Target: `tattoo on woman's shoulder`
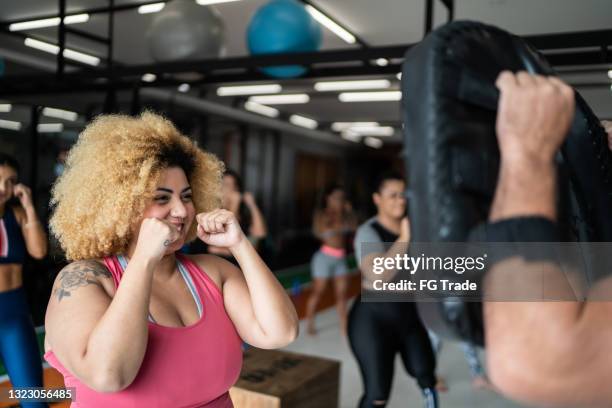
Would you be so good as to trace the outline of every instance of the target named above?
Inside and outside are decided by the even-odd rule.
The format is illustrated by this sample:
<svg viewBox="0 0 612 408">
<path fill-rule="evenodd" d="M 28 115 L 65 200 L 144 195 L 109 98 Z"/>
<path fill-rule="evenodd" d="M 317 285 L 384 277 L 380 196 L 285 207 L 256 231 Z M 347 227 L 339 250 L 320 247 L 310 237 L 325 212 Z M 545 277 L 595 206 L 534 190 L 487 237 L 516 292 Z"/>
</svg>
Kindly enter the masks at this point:
<svg viewBox="0 0 612 408">
<path fill-rule="evenodd" d="M 61 301 L 63 298 L 71 296 L 71 293 L 79 288 L 92 284 L 102 287 L 97 278 L 111 278 L 112 276 L 105 266 L 93 260 L 79 261 L 70 264 L 63 268 L 58 279 L 58 284 L 54 291 L 54 295 L 57 296 L 58 301 Z"/>
</svg>

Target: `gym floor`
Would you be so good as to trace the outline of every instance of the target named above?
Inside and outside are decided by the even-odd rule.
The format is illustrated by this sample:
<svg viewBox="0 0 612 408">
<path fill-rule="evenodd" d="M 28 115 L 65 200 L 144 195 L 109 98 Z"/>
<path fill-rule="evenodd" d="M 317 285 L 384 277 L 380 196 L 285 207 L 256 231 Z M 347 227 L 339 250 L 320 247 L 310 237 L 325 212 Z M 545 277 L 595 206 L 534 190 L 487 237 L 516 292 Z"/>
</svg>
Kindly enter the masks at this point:
<svg viewBox="0 0 612 408">
<path fill-rule="evenodd" d="M 308 336 L 306 332 L 305 321 L 302 319 L 299 338 L 284 350 L 341 361 L 341 373 L 340 408 L 355 408 L 362 393 L 362 385 L 358 367 L 350 350 L 347 340 L 340 333 L 337 315 L 334 308 L 329 308 L 318 313 L 316 317 L 317 328 L 320 332 L 315 336 Z M 471 379 L 468 365 L 459 346 L 453 343 L 447 342 L 443 345 L 438 364 L 439 375 L 446 380 L 449 390 L 440 394 L 440 403 L 441 407 L 464 408 L 482 407 L 493 408 L 514 408 L 523 406 L 507 400 L 493 391 L 487 390 L 474 390 L 471 385 Z M 414 381 L 404 370 L 398 356 L 391 398 L 386 408 L 397 408 L 420 407 L 422 402 L 421 394 Z"/>
</svg>

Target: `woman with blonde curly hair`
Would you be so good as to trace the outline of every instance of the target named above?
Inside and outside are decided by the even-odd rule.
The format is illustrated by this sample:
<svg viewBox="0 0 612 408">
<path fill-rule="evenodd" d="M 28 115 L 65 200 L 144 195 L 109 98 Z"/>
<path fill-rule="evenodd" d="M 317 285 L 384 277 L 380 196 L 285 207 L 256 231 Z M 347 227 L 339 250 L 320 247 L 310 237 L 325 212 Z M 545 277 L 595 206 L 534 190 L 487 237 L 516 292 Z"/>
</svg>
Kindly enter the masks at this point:
<svg viewBox="0 0 612 408">
<path fill-rule="evenodd" d="M 223 166 L 215 157 L 200 150 L 167 120 L 153 113 L 144 113 L 138 118 L 116 115 L 100 116 L 84 130 L 68 156 L 65 171 L 53 188 L 52 204 L 56 205 L 50 224 L 71 263 L 58 274 L 47 311 L 46 322 L 45 359 L 62 373 L 67 387 L 76 387 L 77 398 L 72 407 L 196 407 L 219 408 L 233 407 L 227 391 L 237 379 L 241 368 L 241 340 L 260 348 L 281 348 L 297 336 L 297 314 L 285 291 L 246 238 L 233 214 L 219 208 L 220 184 Z M 220 258 L 210 255 L 180 255 L 177 251 L 196 236 L 207 244 L 228 248 L 243 270 Z"/>
</svg>

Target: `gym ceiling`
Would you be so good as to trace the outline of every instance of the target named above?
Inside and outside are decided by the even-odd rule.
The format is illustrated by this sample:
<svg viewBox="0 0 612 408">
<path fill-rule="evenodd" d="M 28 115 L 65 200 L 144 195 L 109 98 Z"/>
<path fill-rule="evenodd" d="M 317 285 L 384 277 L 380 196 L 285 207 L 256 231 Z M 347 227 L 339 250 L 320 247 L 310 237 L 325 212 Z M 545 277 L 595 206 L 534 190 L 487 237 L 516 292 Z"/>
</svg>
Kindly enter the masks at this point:
<svg viewBox="0 0 612 408">
<path fill-rule="evenodd" d="M 4 75 L 0 79 L 0 101 L 33 103 L 82 112 L 84 105 L 102 102 L 111 82 L 120 101 L 129 101 L 137 90 L 152 87 L 177 92 L 179 84 L 190 83 L 189 90 L 181 94 L 240 109 L 246 97 L 219 97 L 216 90 L 220 85 L 281 84 L 283 94 L 306 93 L 310 98 L 309 103 L 274 105 L 285 119 L 294 113 L 319 121 L 319 129 L 328 131 L 332 122 L 375 122 L 395 128 L 394 136 L 386 136 L 384 141 L 400 141 L 400 109 L 398 101 L 348 103 L 339 101 L 338 92 L 319 92 L 314 89 L 315 82 L 344 80 L 385 79 L 389 81 L 388 91 L 400 90 L 399 72 L 404 50 L 421 39 L 429 27 L 434 28 L 451 18 L 476 20 L 495 25 L 528 38 L 549 57 L 563 78 L 579 90 L 601 118 L 612 118 L 612 1 L 606 0 L 398 0 L 305 0 L 355 35 L 357 41 L 350 45 L 326 28 L 322 28 L 323 40 L 319 52 L 306 54 L 250 57 L 246 45 L 246 29 L 253 16 L 268 0 L 238 0 L 214 5 L 225 25 L 225 55 L 224 59 L 157 64 L 151 57 L 145 34 L 156 13 L 139 14 L 137 6 L 155 2 L 132 0 L 65 0 L 66 16 L 91 11 L 86 22 L 66 25 L 65 47 L 100 57 L 101 63 L 97 67 L 72 65 L 67 61 L 60 81 L 57 73 L 58 57 L 24 45 L 25 37 L 59 45 L 60 31 L 58 26 L 10 32 L 10 23 L 58 16 L 60 0 L 2 1 L 0 8 L 0 55 L 6 62 Z M 282 80 L 266 77 L 254 67 L 260 64 L 283 61 L 310 63 L 310 71 L 302 78 Z M 108 80 L 108 40 L 112 40 L 113 81 Z M 109 37 L 109 3 L 113 6 L 112 33 Z M 143 81 L 143 74 L 156 73 L 154 82 Z M 5 112 L 3 119 L 18 119 Z"/>
</svg>

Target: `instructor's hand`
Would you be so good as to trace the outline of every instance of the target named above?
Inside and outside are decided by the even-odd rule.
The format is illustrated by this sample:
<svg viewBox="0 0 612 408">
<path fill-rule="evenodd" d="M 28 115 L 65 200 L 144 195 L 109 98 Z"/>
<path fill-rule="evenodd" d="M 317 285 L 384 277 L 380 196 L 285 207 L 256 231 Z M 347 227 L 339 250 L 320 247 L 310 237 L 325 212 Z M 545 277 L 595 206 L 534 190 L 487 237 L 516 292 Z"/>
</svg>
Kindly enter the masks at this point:
<svg viewBox="0 0 612 408">
<path fill-rule="evenodd" d="M 136 247 L 133 257 L 142 257 L 148 260 L 159 261 L 171 245 L 176 242 L 180 235 L 177 228 L 169 222 L 155 218 L 145 218 L 141 224 Z"/>
<path fill-rule="evenodd" d="M 555 155 L 567 134 L 574 116 L 575 106 L 574 92 L 572 88 L 557 78 L 529 74 L 525 72 L 512 73 L 504 70 L 497 79 L 496 85 L 500 92 L 500 96 L 496 128 L 502 159 L 506 161 L 522 163 L 551 164 Z"/>
<path fill-rule="evenodd" d="M 223 209 L 217 209 L 210 212 L 197 214 L 196 219 L 198 224 L 197 231 L 198 237 L 204 242 L 209 245 L 220 247 L 230 248 L 240 243 L 245 237 L 236 217 L 233 212 Z"/>
</svg>

